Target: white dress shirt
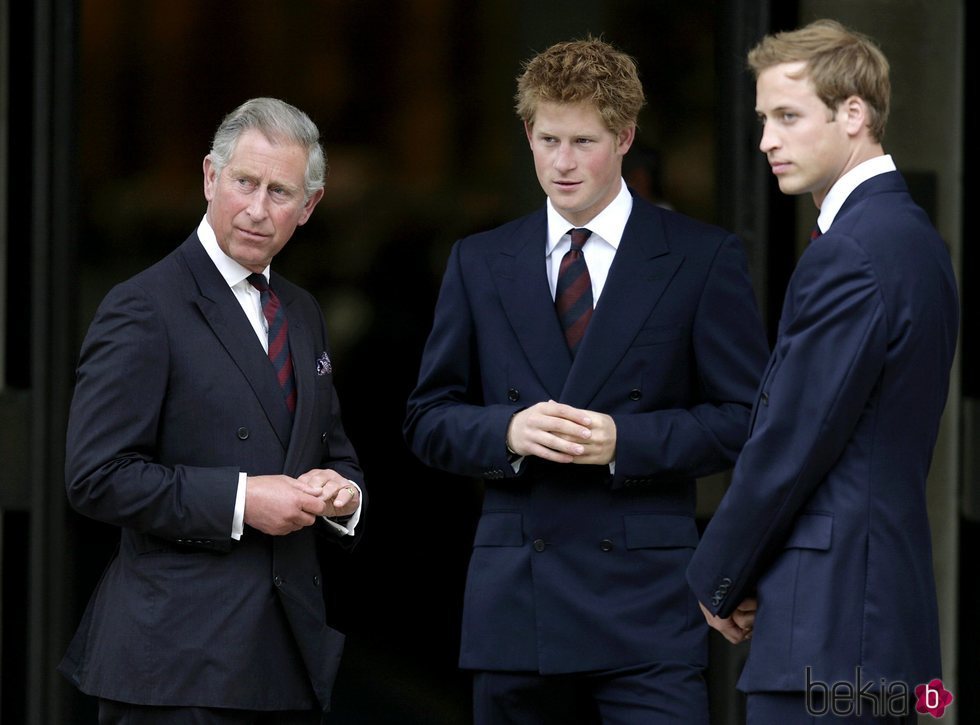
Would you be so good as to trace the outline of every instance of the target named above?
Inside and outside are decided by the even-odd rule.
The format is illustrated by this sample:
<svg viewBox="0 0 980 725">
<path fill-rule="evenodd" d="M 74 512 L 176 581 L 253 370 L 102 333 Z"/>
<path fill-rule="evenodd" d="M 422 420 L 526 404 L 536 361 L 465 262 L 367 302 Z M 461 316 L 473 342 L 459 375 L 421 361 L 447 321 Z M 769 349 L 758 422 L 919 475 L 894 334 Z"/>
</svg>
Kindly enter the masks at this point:
<svg viewBox="0 0 980 725">
<path fill-rule="evenodd" d="M 593 305 L 597 305 L 631 211 L 633 202 L 632 196 L 623 180 L 617 197 L 594 218 L 579 228 L 589 228 L 591 235 L 582 249 L 588 267 L 593 289 Z M 565 220 L 555 208 L 549 198 L 547 202 L 548 230 L 546 253 L 548 278 L 552 297 L 555 297 L 559 268 L 564 255 L 570 248 L 571 242 L 568 231 L 576 226 Z"/>
</svg>

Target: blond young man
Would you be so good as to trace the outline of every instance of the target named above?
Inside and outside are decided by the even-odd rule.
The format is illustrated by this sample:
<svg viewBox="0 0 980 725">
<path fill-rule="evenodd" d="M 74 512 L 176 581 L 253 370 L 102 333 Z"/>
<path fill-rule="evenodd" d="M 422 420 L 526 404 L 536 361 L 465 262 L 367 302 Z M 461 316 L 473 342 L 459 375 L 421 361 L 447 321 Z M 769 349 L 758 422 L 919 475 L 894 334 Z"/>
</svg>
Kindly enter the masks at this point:
<svg viewBox="0 0 980 725">
<path fill-rule="evenodd" d="M 810 194 L 819 212 L 815 237 L 802 256 L 788 286 L 774 351 L 756 399 L 749 439 L 738 460 L 732 482 L 689 567 L 688 578 L 710 624 L 735 643 L 752 636 L 752 647 L 738 687 L 748 694 L 748 722 L 752 725 L 811 723 L 915 723 L 917 707 L 936 704 L 946 696 L 932 682 L 941 676 L 937 609 L 925 491 L 926 479 L 947 393 L 958 328 L 958 295 L 947 249 L 882 147 L 890 93 L 888 62 L 870 38 L 830 21 L 818 21 L 801 29 L 764 38 L 748 55 L 757 79 L 756 110 L 763 125 L 760 145 L 784 194 Z"/>
</svg>

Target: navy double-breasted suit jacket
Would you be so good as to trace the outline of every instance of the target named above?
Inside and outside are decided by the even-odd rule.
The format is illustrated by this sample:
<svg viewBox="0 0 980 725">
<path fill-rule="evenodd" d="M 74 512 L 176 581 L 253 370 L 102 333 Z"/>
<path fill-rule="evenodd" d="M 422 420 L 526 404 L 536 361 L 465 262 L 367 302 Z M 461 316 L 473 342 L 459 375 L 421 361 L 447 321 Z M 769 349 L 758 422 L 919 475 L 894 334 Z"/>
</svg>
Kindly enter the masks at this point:
<svg viewBox="0 0 980 725">
<path fill-rule="evenodd" d="M 86 693 L 123 702 L 154 705 L 210 706 L 262 710 L 328 707 L 344 636 L 327 626 L 315 537 L 323 523 L 285 536 L 271 537 L 247 526 L 240 541 L 230 539 L 239 473 L 299 475 L 313 468 L 332 468 L 363 486 L 362 472 L 342 425 L 332 375 L 321 355 L 331 350 L 320 310 L 312 296 L 274 273 L 271 283 L 286 310 L 297 393 L 296 412 L 291 419 L 269 360 L 233 294 L 194 234 L 162 261 L 110 291 L 98 309 L 82 347 L 67 435 L 67 490 L 72 505 L 87 516 L 121 527 L 120 549 L 101 580 L 60 669 Z M 353 546 L 355 538 L 326 535 L 341 547 Z"/>
<path fill-rule="evenodd" d="M 774 349 L 755 403 L 751 434 L 736 465 L 731 486 L 709 524 L 688 571 L 690 582 L 699 599 L 721 616 L 728 616 L 745 596 L 757 592 L 758 610 L 749 657 L 738 685 L 745 691 L 804 691 L 806 681 L 871 683 L 875 689 L 904 681 L 911 688 L 940 675 L 938 620 L 925 487 L 948 386 L 958 329 L 957 291 L 948 251 L 923 211 L 913 203 L 900 173 L 892 171 L 864 181 L 848 197 L 828 231 L 808 246 L 790 280 Z"/>
<path fill-rule="evenodd" d="M 751 401 L 768 352 L 739 241 L 730 234 L 635 198 L 625 231 L 586 334 L 573 361 L 563 337 L 545 274 L 546 209 L 459 242 L 451 250 L 416 386 L 408 401 L 405 436 L 415 454 L 429 466 L 485 480 L 485 494 L 466 583 L 460 664 L 465 668 L 553 673 L 586 671 L 667 660 L 705 663 L 705 625 L 683 573 L 697 540 L 694 478 L 729 468 L 745 440 Z M 558 465 L 528 456 L 516 474 L 508 459 L 504 436 L 513 413 L 548 399 L 612 415 L 618 432 L 614 475 L 607 466 Z"/>
</svg>

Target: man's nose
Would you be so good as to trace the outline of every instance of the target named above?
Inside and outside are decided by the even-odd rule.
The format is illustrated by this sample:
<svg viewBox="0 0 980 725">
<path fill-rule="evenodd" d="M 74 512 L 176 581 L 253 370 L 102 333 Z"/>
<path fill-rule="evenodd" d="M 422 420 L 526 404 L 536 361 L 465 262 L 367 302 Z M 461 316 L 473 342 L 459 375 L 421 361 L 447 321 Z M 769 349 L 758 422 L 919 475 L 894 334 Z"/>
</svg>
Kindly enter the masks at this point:
<svg viewBox="0 0 980 725">
<path fill-rule="evenodd" d="M 247 212 L 252 219 L 263 219 L 267 214 L 267 204 L 268 202 L 266 194 L 261 189 L 252 194 L 247 208 Z"/>
<path fill-rule="evenodd" d="M 554 165 L 557 170 L 564 171 L 572 169 L 576 164 L 572 148 L 570 145 L 562 144 L 557 151 L 555 158 Z"/>
<path fill-rule="evenodd" d="M 779 142 L 777 136 L 771 129 L 770 124 L 766 123 L 763 127 L 762 133 L 759 146 L 760 150 L 764 153 L 768 153 L 779 146 Z"/>
</svg>

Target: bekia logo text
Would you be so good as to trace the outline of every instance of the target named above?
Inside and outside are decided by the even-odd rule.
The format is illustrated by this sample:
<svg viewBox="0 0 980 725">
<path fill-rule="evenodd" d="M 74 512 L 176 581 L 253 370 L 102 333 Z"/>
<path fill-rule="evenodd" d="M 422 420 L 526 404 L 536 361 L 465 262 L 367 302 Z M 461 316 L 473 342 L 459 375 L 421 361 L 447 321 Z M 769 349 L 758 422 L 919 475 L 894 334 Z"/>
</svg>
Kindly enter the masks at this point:
<svg viewBox="0 0 980 725">
<path fill-rule="evenodd" d="M 805 667 L 805 695 L 807 712 L 815 716 L 832 715 L 840 717 L 869 714 L 875 717 L 900 717 L 908 715 L 914 698 L 916 712 L 929 715 L 936 719 L 941 718 L 953 699 L 952 693 L 945 689 L 941 680 L 937 678 L 914 687 L 914 697 L 905 681 L 889 682 L 885 680 L 864 680 L 861 666 L 856 668 L 853 682 L 847 681 L 824 682 L 813 677 L 812 668 Z"/>
</svg>

